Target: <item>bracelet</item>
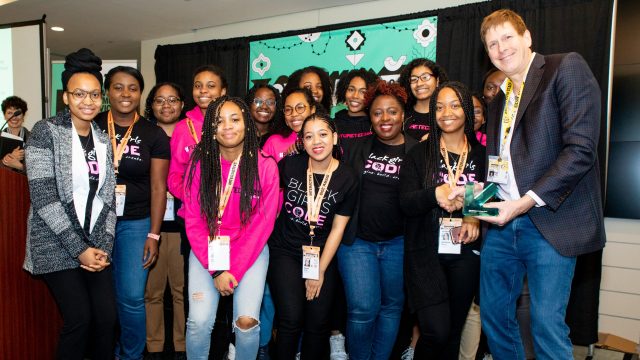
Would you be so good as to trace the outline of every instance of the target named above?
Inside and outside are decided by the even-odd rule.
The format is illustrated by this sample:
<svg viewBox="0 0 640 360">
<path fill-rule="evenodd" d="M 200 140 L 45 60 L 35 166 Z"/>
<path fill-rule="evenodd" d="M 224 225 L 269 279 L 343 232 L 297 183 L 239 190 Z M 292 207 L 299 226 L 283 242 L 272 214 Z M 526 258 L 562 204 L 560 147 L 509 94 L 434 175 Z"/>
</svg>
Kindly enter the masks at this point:
<svg viewBox="0 0 640 360">
<path fill-rule="evenodd" d="M 160 235 L 151 233 L 148 233 L 147 236 L 149 238 L 155 239 L 155 240 L 159 241 L 160 237 Z"/>
<path fill-rule="evenodd" d="M 224 273 L 224 271 L 218 270 L 219 271 L 214 271 L 211 275 L 213 279 L 217 278 L 219 276 L 223 273 Z"/>
</svg>

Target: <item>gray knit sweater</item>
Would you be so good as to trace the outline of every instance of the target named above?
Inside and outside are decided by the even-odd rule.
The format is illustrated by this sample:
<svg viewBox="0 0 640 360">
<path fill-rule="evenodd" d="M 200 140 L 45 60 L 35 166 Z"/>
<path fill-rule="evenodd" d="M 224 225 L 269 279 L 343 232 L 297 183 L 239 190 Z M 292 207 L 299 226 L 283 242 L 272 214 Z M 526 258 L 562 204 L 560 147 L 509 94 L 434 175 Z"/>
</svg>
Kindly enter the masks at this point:
<svg viewBox="0 0 640 360">
<path fill-rule="evenodd" d="M 97 194 L 103 201 L 104 205 L 89 236 L 84 233 L 74 207 L 73 196 L 72 163 L 72 127 L 70 114 L 61 114 L 39 121 L 34 126 L 25 148 L 25 160 L 31 200 L 31 206 L 29 210 L 25 260 L 23 268 L 33 274 L 41 274 L 80 267 L 78 256 L 89 247 L 99 248 L 110 254 L 113 246 L 116 219 L 115 208 L 115 177 L 112 163 L 113 155 L 109 140 L 105 134 L 92 124 L 94 139 L 107 144 L 106 168 L 104 184 Z"/>
</svg>

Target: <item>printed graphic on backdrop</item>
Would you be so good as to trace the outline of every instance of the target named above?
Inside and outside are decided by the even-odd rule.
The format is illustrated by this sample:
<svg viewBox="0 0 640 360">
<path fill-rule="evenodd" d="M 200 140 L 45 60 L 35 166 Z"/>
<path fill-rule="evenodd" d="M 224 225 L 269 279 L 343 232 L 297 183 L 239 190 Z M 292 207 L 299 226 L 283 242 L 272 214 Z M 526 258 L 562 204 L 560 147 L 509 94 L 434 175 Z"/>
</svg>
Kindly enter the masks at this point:
<svg viewBox="0 0 640 360">
<path fill-rule="evenodd" d="M 425 57 L 435 61 L 436 53 L 437 17 L 430 17 L 356 27 L 256 41 L 250 43 L 250 68 L 249 73 L 250 87 L 257 83 L 269 83 L 282 90 L 290 74 L 297 69 L 312 65 L 323 67 L 328 71 L 335 87 L 336 81 L 343 72 L 359 68 L 371 69 L 387 81 L 396 80 L 405 65 L 415 58 Z"/>
</svg>

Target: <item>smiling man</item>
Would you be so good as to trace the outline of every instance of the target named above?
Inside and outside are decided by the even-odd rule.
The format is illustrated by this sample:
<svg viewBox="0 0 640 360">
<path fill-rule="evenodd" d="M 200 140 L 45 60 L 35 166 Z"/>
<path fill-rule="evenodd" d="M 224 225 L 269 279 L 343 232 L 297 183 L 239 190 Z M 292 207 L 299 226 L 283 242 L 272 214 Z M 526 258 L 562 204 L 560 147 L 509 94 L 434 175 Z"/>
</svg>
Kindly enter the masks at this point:
<svg viewBox="0 0 640 360">
<path fill-rule="evenodd" d="M 527 274 L 531 296 L 531 327 L 537 359 L 572 359 L 572 348 L 565 316 L 577 256 L 601 249 L 605 242 L 597 154 L 600 125 L 600 92 L 597 82 L 583 58 L 575 53 L 544 56 L 531 51 L 531 35 L 520 15 L 508 10 L 498 10 L 485 18 L 481 26 L 481 37 L 491 61 L 507 78 L 489 108 L 487 135 L 488 168 L 500 169 L 489 176 L 487 180 L 498 184 L 501 201 L 487 205 L 499 209 L 499 217 L 479 217 L 491 223 L 481 255 L 481 309 L 483 325 L 494 359 L 524 359 L 523 350 L 515 314 L 516 301 L 521 292 L 523 277 Z"/>
</svg>

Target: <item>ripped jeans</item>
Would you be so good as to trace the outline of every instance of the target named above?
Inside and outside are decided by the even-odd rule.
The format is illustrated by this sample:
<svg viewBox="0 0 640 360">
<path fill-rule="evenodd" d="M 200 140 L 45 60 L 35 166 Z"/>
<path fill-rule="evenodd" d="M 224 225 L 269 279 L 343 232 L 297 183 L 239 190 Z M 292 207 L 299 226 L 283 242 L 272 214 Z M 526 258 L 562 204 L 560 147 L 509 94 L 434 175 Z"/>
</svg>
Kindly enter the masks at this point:
<svg viewBox="0 0 640 360">
<path fill-rule="evenodd" d="M 269 259 L 269 251 L 266 245 L 251 267 L 247 271 L 235 290 L 233 300 L 233 312 L 236 354 L 236 360 L 255 360 L 258 352 L 260 330 L 259 317 L 265 282 Z M 189 311 L 186 327 L 186 351 L 189 359 L 208 359 L 209 355 L 212 331 L 219 301 L 221 295 L 214 286 L 214 281 L 208 272 L 192 252 L 189 259 L 188 289 Z M 247 317 L 255 320 L 257 325 L 248 329 L 241 329 L 236 325 L 239 317 Z"/>
</svg>

